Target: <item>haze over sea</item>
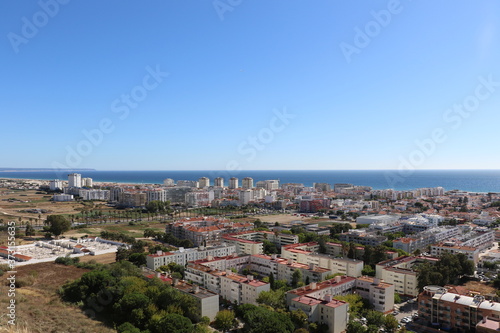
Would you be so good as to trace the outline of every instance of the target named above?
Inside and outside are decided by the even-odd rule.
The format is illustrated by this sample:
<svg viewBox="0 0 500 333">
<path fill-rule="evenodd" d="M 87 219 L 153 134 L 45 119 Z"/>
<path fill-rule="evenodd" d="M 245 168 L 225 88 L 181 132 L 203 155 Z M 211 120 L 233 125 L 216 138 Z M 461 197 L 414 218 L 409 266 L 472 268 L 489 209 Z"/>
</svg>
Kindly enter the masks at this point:
<svg viewBox="0 0 500 333">
<path fill-rule="evenodd" d="M 165 178 L 171 178 L 175 180 L 197 180 L 201 177 L 209 177 L 212 185 L 215 177 L 224 177 L 226 187 L 229 178 L 234 176 L 240 179 L 250 177 L 254 179 L 254 183 L 260 180 L 279 179 L 281 183 L 301 183 L 307 186 L 311 186 L 315 183 L 350 183 L 356 185 L 370 186 L 374 189 L 383 189 L 408 190 L 418 188 L 443 186 L 447 191 L 455 189 L 473 192 L 500 192 L 500 170 L 416 170 L 412 172 L 407 171 L 401 173 L 395 170 L 274 170 L 222 171 L 106 171 L 90 170 L 92 171 L 76 171 L 84 177 L 90 177 L 96 182 L 107 182 L 145 184 L 162 184 Z M 45 180 L 59 179 L 67 180 L 67 175 L 70 171 L 22 171 L 15 172 L 0 172 L 0 178 L 40 179 Z"/>
</svg>

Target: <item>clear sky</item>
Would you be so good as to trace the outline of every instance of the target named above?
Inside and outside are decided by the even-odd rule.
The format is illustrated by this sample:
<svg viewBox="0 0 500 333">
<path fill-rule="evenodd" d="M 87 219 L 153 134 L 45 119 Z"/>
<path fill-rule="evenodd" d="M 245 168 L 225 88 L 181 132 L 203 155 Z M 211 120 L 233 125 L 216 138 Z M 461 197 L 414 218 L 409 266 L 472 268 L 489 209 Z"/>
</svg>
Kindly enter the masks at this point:
<svg viewBox="0 0 500 333">
<path fill-rule="evenodd" d="M 444 1 L 218 0 L 168 0 L 148 1 L 54 0 L 28 1 L 7 0 L 0 2 L 0 113 L 1 167 L 72 167 L 105 170 L 197 170 L 237 168 L 249 170 L 264 169 L 395 169 L 407 166 L 419 169 L 500 169 L 500 1 Z"/>
</svg>

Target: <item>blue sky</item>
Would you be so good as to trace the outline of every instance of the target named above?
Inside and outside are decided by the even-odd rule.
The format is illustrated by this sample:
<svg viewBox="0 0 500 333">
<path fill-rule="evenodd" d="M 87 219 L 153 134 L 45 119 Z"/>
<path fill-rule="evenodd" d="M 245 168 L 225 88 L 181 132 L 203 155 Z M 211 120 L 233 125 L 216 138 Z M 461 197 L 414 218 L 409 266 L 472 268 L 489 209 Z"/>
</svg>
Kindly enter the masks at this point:
<svg viewBox="0 0 500 333">
<path fill-rule="evenodd" d="M 17 1 L 0 1 L 1 68 L 0 95 L 2 156 L 0 167 L 71 167 L 107 170 L 197 170 L 239 168 L 246 170 L 269 169 L 500 169 L 499 139 L 500 105 L 500 3 L 493 1 L 470 2 L 444 1 L 297 1 L 283 0 L 69 1 L 65 0 Z M 91 141 L 85 134 L 94 133 Z"/>
</svg>

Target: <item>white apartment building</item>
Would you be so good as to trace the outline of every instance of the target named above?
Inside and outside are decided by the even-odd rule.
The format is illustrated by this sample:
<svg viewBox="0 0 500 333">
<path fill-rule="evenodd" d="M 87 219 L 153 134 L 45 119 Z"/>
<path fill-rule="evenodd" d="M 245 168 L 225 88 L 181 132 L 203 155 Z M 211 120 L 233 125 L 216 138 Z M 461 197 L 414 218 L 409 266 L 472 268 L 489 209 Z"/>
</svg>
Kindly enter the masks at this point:
<svg viewBox="0 0 500 333">
<path fill-rule="evenodd" d="M 71 187 L 82 187 L 81 174 L 73 173 L 72 174 L 68 174 L 68 186 Z"/>
<path fill-rule="evenodd" d="M 257 305 L 256 300 L 261 291 L 270 291 L 270 284 L 256 279 L 252 276 L 244 276 L 233 272 L 229 270 L 222 271 L 198 264 L 193 263 L 189 263 L 185 272 L 185 278 L 194 282 L 213 292 L 220 294 L 224 299 L 237 304 L 244 304 L 248 303 Z"/>
<path fill-rule="evenodd" d="M 245 276 L 229 271 L 216 273 L 220 279 L 220 295 L 225 299 L 233 303 L 240 304 L 252 304 L 257 305 L 257 299 L 261 291 L 270 291 L 270 284 L 256 279 L 251 275 Z"/>
<path fill-rule="evenodd" d="M 110 191 L 108 190 L 92 189 L 86 190 L 82 189 L 80 190 L 79 191 L 79 196 L 84 200 L 96 200 L 109 201 L 110 199 Z"/>
<path fill-rule="evenodd" d="M 82 185 L 81 183 L 82 187 L 86 187 L 91 188 L 93 187 L 93 179 L 91 178 L 83 178 L 81 179 Z"/>
<path fill-rule="evenodd" d="M 55 194 L 57 195 L 53 195 L 52 200 L 56 202 L 72 201 L 74 200 L 74 196 L 69 194 Z"/>
<path fill-rule="evenodd" d="M 308 316 L 309 321 L 315 321 L 327 324 L 330 332 L 340 333 L 345 331 L 348 320 L 348 303 L 336 300 L 334 296 L 345 295 L 355 293 L 368 300 L 375 310 L 385 313 L 391 312 L 394 307 L 394 286 L 379 279 L 368 277 L 361 277 L 356 279 L 352 277 L 342 276 L 336 276 L 335 278 L 325 281 L 317 283 L 312 283 L 306 286 L 287 292 L 286 299 L 290 312 L 301 308 Z"/>
<path fill-rule="evenodd" d="M 475 266 L 478 263 L 480 250 L 476 247 L 462 246 L 452 241 L 448 241 L 450 242 L 445 242 L 434 245 L 431 246 L 431 256 L 438 257 L 445 253 L 456 254 L 461 253 L 467 256 L 467 259 L 473 261 Z"/>
<path fill-rule="evenodd" d="M 220 177 L 218 177 L 214 179 L 214 187 L 224 187 L 224 178 Z"/>
<path fill-rule="evenodd" d="M 166 186 L 173 186 L 175 185 L 175 181 L 173 179 L 169 178 L 165 179 L 164 178 L 163 184 Z"/>
<path fill-rule="evenodd" d="M 147 267 L 153 270 L 155 270 L 161 266 L 167 265 L 171 262 L 185 266 L 190 261 L 194 261 L 207 258 L 208 257 L 225 257 L 236 253 L 236 247 L 232 245 L 223 244 L 225 245 L 220 246 L 205 248 L 204 247 L 188 249 L 180 248 L 176 251 L 170 252 L 164 252 L 160 251 L 155 254 L 151 254 L 147 256 Z"/>
<path fill-rule="evenodd" d="M 239 182 L 238 178 L 234 177 L 231 177 L 229 181 L 229 189 L 237 189 L 239 184 Z"/>
<path fill-rule="evenodd" d="M 254 184 L 253 178 L 249 177 L 244 177 L 242 181 L 242 188 L 245 189 L 252 189 L 254 186 L 253 182 Z"/>
<path fill-rule="evenodd" d="M 495 240 L 495 231 L 484 227 L 474 229 L 472 232 L 463 235 L 461 238 L 462 241 L 461 244 L 463 246 L 475 247 L 481 250 L 491 246 Z"/>
<path fill-rule="evenodd" d="M 62 190 L 63 188 L 62 181 L 60 180 L 51 180 L 49 183 L 49 187 L 51 191 Z"/>
<path fill-rule="evenodd" d="M 249 203 L 251 201 L 253 201 L 253 191 L 249 189 L 245 189 L 247 190 L 241 190 L 239 193 L 239 200 L 240 204 L 245 205 Z"/>
<path fill-rule="evenodd" d="M 151 189 L 146 191 L 146 200 L 147 202 L 156 201 L 160 201 L 164 202 L 167 201 L 167 194 L 165 190 L 159 188 L 157 189 Z"/>
<path fill-rule="evenodd" d="M 198 188 L 199 186 L 198 181 L 186 180 L 180 180 L 178 181 L 177 182 L 177 186 L 182 187 L 189 187 Z"/>
<path fill-rule="evenodd" d="M 387 260 L 376 264 L 376 277 L 386 282 L 394 285 L 395 291 L 397 293 L 414 297 L 418 295 L 418 288 L 417 273 L 413 268 L 415 264 L 425 261 L 431 262 L 435 262 L 439 259 L 424 257 L 416 257 L 405 256 L 394 259 Z"/>
<path fill-rule="evenodd" d="M 359 224 L 365 224 L 380 223 L 391 224 L 396 222 L 400 219 L 401 215 L 367 215 L 365 216 L 360 216 L 356 218 L 356 223 Z"/>
<path fill-rule="evenodd" d="M 206 207 L 211 205 L 213 200 L 214 200 L 214 191 L 198 191 L 194 192 L 190 192 L 186 193 L 185 197 L 185 201 L 188 206 L 191 207 Z"/>
<path fill-rule="evenodd" d="M 207 177 L 201 177 L 200 179 L 199 177 L 198 184 L 199 188 L 205 188 L 210 186 L 210 179 Z"/>
</svg>

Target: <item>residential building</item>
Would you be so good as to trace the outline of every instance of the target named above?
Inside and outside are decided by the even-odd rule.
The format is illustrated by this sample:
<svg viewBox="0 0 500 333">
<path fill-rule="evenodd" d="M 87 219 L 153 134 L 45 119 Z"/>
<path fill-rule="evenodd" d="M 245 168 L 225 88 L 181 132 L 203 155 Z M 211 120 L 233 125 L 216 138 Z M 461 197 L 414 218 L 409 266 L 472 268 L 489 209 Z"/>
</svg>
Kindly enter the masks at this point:
<svg viewBox="0 0 500 333">
<path fill-rule="evenodd" d="M 56 202 L 72 201 L 74 200 L 74 196 L 70 194 L 55 194 L 57 195 L 53 195 L 52 200 Z"/>
<path fill-rule="evenodd" d="M 281 252 L 281 257 L 285 259 L 292 260 L 302 264 L 311 265 L 314 267 L 321 267 L 329 270 L 329 274 L 335 274 L 339 273 L 350 276 L 357 277 L 361 276 L 364 265 L 362 260 L 358 260 L 346 258 L 340 258 L 330 255 L 317 253 L 319 246 L 315 241 L 310 243 L 303 243 L 282 247 Z M 337 248 L 336 243 L 327 243 L 327 250 L 329 246 L 333 249 Z"/>
<path fill-rule="evenodd" d="M 204 316 L 208 317 L 211 321 L 215 320 L 216 315 L 219 310 L 219 295 L 216 293 L 201 287 L 197 285 L 188 283 L 184 281 L 167 277 L 163 274 L 157 273 L 156 277 L 167 283 L 172 285 L 172 287 L 191 297 L 195 300 L 196 306 L 196 310 L 200 318 Z M 151 278 L 155 275 L 150 275 L 149 278 Z"/>
<path fill-rule="evenodd" d="M 224 178 L 220 177 L 218 177 L 214 179 L 214 187 L 224 187 Z"/>
<path fill-rule="evenodd" d="M 447 242 L 439 243 L 431 246 L 431 250 L 430 254 L 435 257 L 439 257 L 445 253 L 456 254 L 461 253 L 467 256 L 467 259 L 473 261 L 476 266 L 479 261 L 479 255 L 480 251 L 477 247 L 464 246 L 458 245 L 456 242 L 450 241 Z"/>
<path fill-rule="evenodd" d="M 178 181 L 177 182 L 177 186 L 180 187 L 187 187 L 198 188 L 199 186 L 198 181 L 186 180 L 180 180 Z"/>
<path fill-rule="evenodd" d="M 49 183 L 49 187 L 51 191 L 61 191 L 63 188 L 62 181 L 60 180 L 51 180 Z"/>
<path fill-rule="evenodd" d="M 484 296 L 471 294 L 466 295 L 450 292 L 445 288 L 438 286 L 426 286 L 423 291 L 418 296 L 418 309 L 419 317 L 426 321 L 431 326 L 437 329 L 442 329 L 447 331 L 466 332 L 476 331 L 477 332 L 498 332 L 499 327 L 498 322 L 500 319 L 500 303 L 492 301 L 486 300 Z"/>
<path fill-rule="evenodd" d="M 86 187 L 91 188 L 93 187 L 93 180 L 94 179 L 86 177 L 88 178 L 83 178 L 81 179 L 81 183 L 82 187 Z"/>
<path fill-rule="evenodd" d="M 235 245 L 223 244 L 221 246 L 209 247 L 204 247 L 188 249 L 181 248 L 177 251 L 167 252 L 158 251 L 157 253 L 148 255 L 146 258 L 147 262 L 147 267 L 153 270 L 155 270 L 161 266 L 167 265 L 172 262 L 184 266 L 190 261 L 194 261 L 211 257 L 224 257 L 232 255 L 237 252 Z"/>
<path fill-rule="evenodd" d="M 245 189 L 247 190 L 241 190 L 239 193 L 239 200 L 240 204 L 245 205 L 249 203 L 249 202 L 253 200 L 253 191 L 249 189 Z"/>
<path fill-rule="evenodd" d="M 194 282 L 218 294 L 225 299 L 236 304 L 253 304 L 257 305 L 256 301 L 261 291 L 270 291 L 270 284 L 256 279 L 252 275 L 246 276 L 235 273 L 230 270 L 223 271 L 211 268 L 204 265 L 193 263 L 189 263 L 186 268 L 185 274 L 185 278 Z"/>
<path fill-rule="evenodd" d="M 120 197 L 120 201 L 119 202 L 120 206 L 127 207 L 141 207 L 145 206 L 147 197 L 146 198 L 146 193 L 140 192 L 130 192 L 126 191 L 128 192 L 123 192 Z"/>
<path fill-rule="evenodd" d="M 360 216 L 356 218 L 356 223 L 359 224 L 363 224 L 382 223 L 391 224 L 396 222 L 400 219 L 401 215 L 366 215 L 364 216 Z"/>
<path fill-rule="evenodd" d="M 253 182 L 254 184 L 253 178 L 249 177 L 244 177 L 242 181 L 242 188 L 245 189 L 252 189 L 254 187 Z"/>
<path fill-rule="evenodd" d="M 120 187 L 117 186 L 110 189 L 110 201 L 113 202 L 119 202 L 124 191 L 125 190 L 121 187 Z"/>
<path fill-rule="evenodd" d="M 156 201 L 166 202 L 167 200 L 167 194 L 165 190 L 160 188 L 154 188 L 156 189 L 151 189 L 146 191 L 146 200 L 147 202 Z"/>
<path fill-rule="evenodd" d="M 206 188 L 210 186 L 210 179 L 207 177 L 200 177 L 198 181 L 199 188 L 204 189 L 202 188 Z"/>
<path fill-rule="evenodd" d="M 338 184 L 334 184 L 334 192 L 337 193 L 341 193 L 342 191 L 343 190 L 347 188 L 352 188 L 353 186 L 353 184 L 343 183 L 336 183 Z"/>
<path fill-rule="evenodd" d="M 75 187 L 79 188 L 82 187 L 81 176 L 81 174 L 73 173 L 72 174 L 68 174 L 68 187 Z"/>
<path fill-rule="evenodd" d="M 108 190 L 94 189 L 83 190 L 85 189 L 80 189 L 79 192 L 79 196 L 84 200 L 97 200 L 108 201 L 110 198 L 110 191 Z"/>
<path fill-rule="evenodd" d="M 238 178 L 234 177 L 231 177 L 229 181 L 229 189 L 237 189 L 239 187 L 238 184 Z"/>
<path fill-rule="evenodd" d="M 165 179 L 164 178 L 163 184 L 166 186 L 173 186 L 175 185 L 175 181 L 173 179 L 169 178 Z"/>
<path fill-rule="evenodd" d="M 416 265 L 425 261 L 435 263 L 439 259 L 427 257 L 402 256 L 395 259 L 390 259 L 376 264 L 376 277 L 394 285 L 396 293 L 413 297 L 418 296 L 418 288 L 417 273 L 414 268 Z"/>
<path fill-rule="evenodd" d="M 173 204 L 184 203 L 185 203 L 185 199 L 186 193 L 193 191 L 193 187 L 186 187 L 188 186 L 181 187 L 175 186 L 177 187 L 168 187 L 164 189 L 166 193 L 166 200 Z"/>
<path fill-rule="evenodd" d="M 195 192 L 190 192 L 186 193 L 185 201 L 188 206 L 191 207 L 209 207 L 214 199 L 214 192 L 212 191 L 197 191 Z"/>
<path fill-rule="evenodd" d="M 339 241 L 351 242 L 363 245 L 377 246 L 383 243 L 389 239 L 385 236 L 379 235 L 375 232 L 370 232 L 361 229 L 357 230 L 351 230 L 345 233 L 339 234 Z"/>
<path fill-rule="evenodd" d="M 325 192 L 330 192 L 331 190 L 331 185 L 327 183 L 313 183 L 313 187 L 318 191 Z"/>
<path fill-rule="evenodd" d="M 287 292 L 286 299 L 290 311 L 300 309 L 308 315 L 308 320 L 327 324 L 329 328 L 328 332 L 344 332 L 346 328 L 348 320 L 348 303 L 334 299 L 338 296 L 356 293 L 370 302 L 375 310 L 385 313 L 391 312 L 394 307 L 394 286 L 379 279 L 368 277 L 364 277 L 356 278 L 344 276 L 337 276 L 332 279 L 307 285 Z"/>
</svg>

